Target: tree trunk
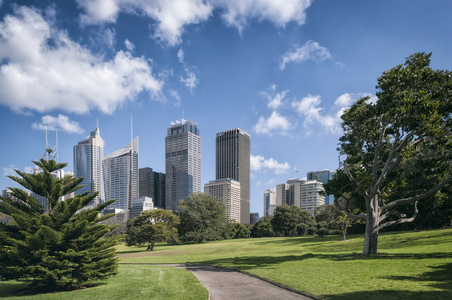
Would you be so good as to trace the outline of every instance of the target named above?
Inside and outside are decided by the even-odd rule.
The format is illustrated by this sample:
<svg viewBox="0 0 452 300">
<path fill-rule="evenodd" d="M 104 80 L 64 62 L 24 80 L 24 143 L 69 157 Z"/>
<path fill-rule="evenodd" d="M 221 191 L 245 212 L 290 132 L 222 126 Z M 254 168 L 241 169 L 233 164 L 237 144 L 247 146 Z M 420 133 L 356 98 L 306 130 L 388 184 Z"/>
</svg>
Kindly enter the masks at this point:
<svg viewBox="0 0 452 300">
<path fill-rule="evenodd" d="M 380 207 L 378 205 L 378 201 L 377 197 L 372 198 L 367 205 L 367 215 L 366 222 L 365 237 L 363 250 L 362 255 L 368 255 L 377 254 L 378 233 L 379 217 L 379 211 Z"/>
<path fill-rule="evenodd" d="M 150 246 L 149 244 L 146 250 L 147 251 L 154 251 L 155 242 L 154 244 L 154 241 L 153 244 L 152 242 Z"/>
</svg>

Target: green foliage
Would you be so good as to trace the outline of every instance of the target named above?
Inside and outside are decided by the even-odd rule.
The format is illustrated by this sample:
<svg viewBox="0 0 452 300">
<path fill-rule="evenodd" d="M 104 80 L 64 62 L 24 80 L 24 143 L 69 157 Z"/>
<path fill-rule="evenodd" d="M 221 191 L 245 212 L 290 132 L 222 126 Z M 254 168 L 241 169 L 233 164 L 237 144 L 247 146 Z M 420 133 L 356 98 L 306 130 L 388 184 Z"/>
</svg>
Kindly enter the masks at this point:
<svg viewBox="0 0 452 300">
<path fill-rule="evenodd" d="M 308 227 L 308 225 L 304 223 L 301 223 L 297 225 L 296 230 L 299 236 L 304 236 L 308 234 L 309 225 Z"/>
<path fill-rule="evenodd" d="M 420 207 L 417 202 L 436 198 L 449 189 L 452 178 L 451 174 L 452 142 L 452 73 L 448 71 L 430 69 L 430 54 L 416 53 L 408 57 L 404 65 L 399 65 L 384 73 L 378 78 L 377 93 L 378 102 L 374 103 L 367 97 L 360 99 L 341 115 L 344 134 L 340 139 L 339 150 L 344 159 L 341 167 L 330 182 L 324 186 L 326 194 L 335 194 L 336 205 L 347 212 L 354 219 L 366 219 L 366 237 L 362 254 L 377 254 L 378 232 L 386 227 L 411 222 L 416 218 Z"/>
<path fill-rule="evenodd" d="M 84 178 L 77 179 L 71 176 L 67 176 L 63 178 L 55 178 L 52 173 L 66 166 L 53 160 L 42 160 L 33 162 L 42 169 L 42 173 L 36 175 L 15 171 L 20 177 L 8 176 L 13 180 L 29 190 L 47 198 L 49 210 L 45 211 L 38 201 L 19 188 L 11 188 L 12 196 L 18 199 L 1 198 L 0 207 L 1 212 L 11 217 L 12 222 L 8 224 L 0 223 L 0 280 L 16 280 L 28 282 L 34 287 L 52 290 L 75 288 L 84 284 L 106 278 L 117 273 L 117 261 L 114 248 L 119 238 L 102 238 L 105 234 L 115 227 L 98 223 L 108 217 L 99 217 L 99 212 L 115 200 L 107 201 L 93 208 L 84 209 L 98 194 L 86 192 L 64 201 L 59 200 L 64 196 L 73 192 L 80 188 L 80 183 Z"/>
<path fill-rule="evenodd" d="M 271 223 L 273 216 L 269 215 L 271 216 L 266 216 L 261 218 L 256 224 L 254 224 L 251 230 L 251 236 L 256 238 L 263 237 L 271 237 L 275 236 L 275 231 L 274 233 L 273 227 Z"/>
<path fill-rule="evenodd" d="M 156 209 L 154 210 L 144 211 L 141 215 L 128 221 L 127 226 L 126 245 L 131 246 L 136 245 L 140 246 L 147 245 L 149 250 L 153 251 L 154 249 L 155 243 L 161 243 L 171 241 L 178 241 L 177 225 L 180 223 L 180 219 L 171 211 L 160 209 Z"/>
<path fill-rule="evenodd" d="M 246 226 L 242 224 L 236 223 L 227 223 L 227 228 L 225 232 L 225 238 L 230 239 L 248 238 L 251 234 L 251 230 Z"/>
<path fill-rule="evenodd" d="M 180 238 L 183 242 L 188 242 L 201 243 L 206 241 L 219 240 L 223 238 L 227 229 L 227 218 L 225 205 L 212 196 L 202 193 L 194 193 L 186 200 L 182 200 L 179 202 L 177 214 L 180 219 L 180 223 L 178 226 L 178 230 Z"/>
<path fill-rule="evenodd" d="M 276 207 L 274 211 L 274 216 L 271 221 L 274 231 L 280 233 L 285 236 L 296 235 L 297 231 L 296 229 L 298 224 L 302 223 L 307 224 L 313 222 L 315 223 L 315 218 L 307 211 L 303 211 L 298 207 L 294 205 L 289 205 L 285 204 Z"/>
</svg>

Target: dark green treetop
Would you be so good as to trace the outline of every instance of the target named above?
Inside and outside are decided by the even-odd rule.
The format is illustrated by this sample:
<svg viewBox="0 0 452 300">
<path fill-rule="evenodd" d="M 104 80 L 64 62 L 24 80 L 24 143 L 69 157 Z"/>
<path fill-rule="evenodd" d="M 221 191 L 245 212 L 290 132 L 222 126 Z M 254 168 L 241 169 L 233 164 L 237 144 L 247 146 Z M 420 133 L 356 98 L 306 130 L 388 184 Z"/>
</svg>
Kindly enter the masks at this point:
<svg viewBox="0 0 452 300">
<path fill-rule="evenodd" d="M 62 197 L 72 193 L 81 187 L 80 183 L 84 178 L 75 179 L 72 175 L 61 178 L 54 176 L 54 172 L 66 166 L 64 163 L 58 163 L 53 160 L 42 160 L 33 162 L 43 171 L 38 174 L 29 174 L 15 170 L 19 177 L 7 176 L 28 190 L 46 198 L 48 202 L 48 210 L 44 210 L 41 204 L 27 192 L 19 188 L 10 188 L 12 198 L 1 197 L 0 206 L 0 211 L 10 217 L 11 222 L 6 223 L 0 223 L 0 280 L 17 280 L 31 283 L 32 287 L 53 290 L 69 289 L 92 283 L 97 280 L 106 278 L 117 273 L 117 262 L 114 245 L 118 242 L 118 237 L 102 238 L 105 234 L 115 227 L 98 223 L 114 215 L 100 216 L 99 212 L 115 200 L 111 200 L 90 208 L 86 207 L 98 194 L 85 192 L 63 201 Z"/>
</svg>

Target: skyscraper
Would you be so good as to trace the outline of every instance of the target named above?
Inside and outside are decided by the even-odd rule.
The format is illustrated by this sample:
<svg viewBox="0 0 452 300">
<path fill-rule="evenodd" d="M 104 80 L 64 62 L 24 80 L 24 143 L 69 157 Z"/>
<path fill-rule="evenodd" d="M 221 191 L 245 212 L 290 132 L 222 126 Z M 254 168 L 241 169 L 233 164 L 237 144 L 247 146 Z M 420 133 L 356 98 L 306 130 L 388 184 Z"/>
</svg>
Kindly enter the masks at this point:
<svg viewBox="0 0 452 300">
<path fill-rule="evenodd" d="M 149 197 L 153 199 L 154 206 L 157 208 L 165 209 L 165 201 L 166 203 L 165 194 L 165 174 L 153 171 L 153 169 L 148 167 L 139 169 L 139 197 L 145 197 L 143 196 Z"/>
<path fill-rule="evenodd" d="M 166 171 L 166 209 L 175 210 L 180 199 L 187 199 L 190 194 L 197 192 L 201 192 L 201 166 L 202 142 L 197 124 L 190 120 L 185 120 L 173 122 L 167 130 L 167 135 L 165 139 Z"/>
<path fill-rule="evenodd" d="M 77 179 L 83 177 L 84 179 L 81 184 L 86 185 L 75 192 L 76 195 L 87 191 L 95 192 L 95 191 L 99 192 L 98 196 L 94 199 L 94 205 L 98 204 L 105 200 L 103 177 L 103 170 L 102 166 L 104 142 L 100 135 L 99 129 L 97 126 L 96 129 L 90 133 L 90 138 L 81 141 L 73 147 L 73 153 L 74 175 Z"/>
<path fill-rule="evenodd" d="M 241 192 L 241 219 L 240 223 L 245 224 L 250 224 L 250 135 L 239 128 L 228 130 L 216 133 L 216 180 L 229 178 L 240 182 Z"/>
<path fill-rule="evenodd" d="M 138 146 L 138 137 L 125 147 L 110 154 L 103 159 L 103 164 L 105 191 L 105 200 L 116 199 L 107 209 L 122 209 L 126 210 L 131 207 L 133 199 L 139 197 L 138 182 Z"/>
</svg>

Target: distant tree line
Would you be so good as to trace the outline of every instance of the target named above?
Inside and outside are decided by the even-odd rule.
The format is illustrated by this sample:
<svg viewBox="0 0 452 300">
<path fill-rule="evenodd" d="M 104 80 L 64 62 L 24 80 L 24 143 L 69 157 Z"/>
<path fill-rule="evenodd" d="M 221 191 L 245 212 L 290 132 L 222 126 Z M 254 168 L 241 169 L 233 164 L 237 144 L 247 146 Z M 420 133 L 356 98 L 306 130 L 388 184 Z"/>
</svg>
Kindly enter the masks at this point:
<svg viewBox="0 0 452 300">
<path fill-rule="evenodd" d="M 153 250 L 155 243 L 163 242 L 174 243 L 202 243 L 208 241 L 231 239 L 246 238 L 250 237 L 250 230 L 246 225 L 235 223 L 228 223 L 225 205 L 212 196 L 207 194 L 199 193 L 194 193 L 188 199 L 179 201 L 178 210 L 174 211 L 159 209 L 144 212 L 139 217 L 129 220 L 127 224 L 126 241 L 126 245 L 130 245 L 148 246 L 148 250 Z"/>
</svg>

